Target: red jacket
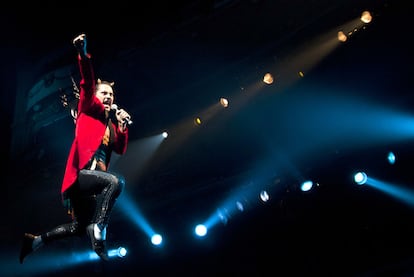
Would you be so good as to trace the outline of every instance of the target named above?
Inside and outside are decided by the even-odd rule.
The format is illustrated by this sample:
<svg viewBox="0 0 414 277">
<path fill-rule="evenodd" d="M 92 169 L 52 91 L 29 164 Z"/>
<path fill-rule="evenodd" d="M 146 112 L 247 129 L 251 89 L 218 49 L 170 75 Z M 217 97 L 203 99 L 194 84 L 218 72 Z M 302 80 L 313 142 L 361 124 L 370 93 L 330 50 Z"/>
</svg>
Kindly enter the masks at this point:
<svg viewBox="0 0 414 277">
<path fill-rule="evenodd" d="M 106 121 L 104 105 L 95 97 L 95 78 L 90 56 L 86 58 L 81 58 L 78 54 L 78 61 L 81 78 L 80 85 L 80 96 L 78 106 L 78 113 L 76 121 L 75 136 L 69 153 L 60 193 L 64 193 L 76 180 L 79 172 L 89 161 L 101 143 L 106 129 Z M 128 137 L 128 130 L 121 132 L 117 125 L 111 122 L 115 130 L 113 146 L 113 151 L 118 154 L 122 155 L 126 152 Z"/>
</svg>

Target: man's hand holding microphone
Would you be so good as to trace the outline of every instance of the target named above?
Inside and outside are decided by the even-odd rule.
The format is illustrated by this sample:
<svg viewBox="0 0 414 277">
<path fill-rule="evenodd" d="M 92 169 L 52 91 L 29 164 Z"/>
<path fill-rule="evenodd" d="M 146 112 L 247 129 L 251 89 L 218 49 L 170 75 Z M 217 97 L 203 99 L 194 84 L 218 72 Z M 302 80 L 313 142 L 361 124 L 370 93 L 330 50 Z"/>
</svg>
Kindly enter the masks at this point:
<svg viewBox="0 0 414 277">
<path fill-rule="evenodd" d="M 131 119 L 131 117 L 124 109 L 120 108 L 115 104 L 111 104 L 111 109 L 115 111 L 115 115 L 118 122 L 119 128 L 123 131 L 125 131 L 127 127 L 127 125 L 131 125 L 133 123 Z"/>
</svg>

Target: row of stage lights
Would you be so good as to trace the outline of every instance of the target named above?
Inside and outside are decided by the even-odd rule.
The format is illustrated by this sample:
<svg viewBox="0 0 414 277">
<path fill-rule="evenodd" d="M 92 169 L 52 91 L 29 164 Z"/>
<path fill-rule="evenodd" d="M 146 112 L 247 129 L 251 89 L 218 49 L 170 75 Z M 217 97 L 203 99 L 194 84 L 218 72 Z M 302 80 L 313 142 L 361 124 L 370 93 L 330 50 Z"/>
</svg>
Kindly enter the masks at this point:
<svg viewBox="0 0 414 277">
<path fill-rule="evenodd" d="M 200 223 L 195 226 L 194 230 L 194 234 L 198 237 L 203 237 L 207 235 L 209 227 L 209 223 Z M 360 171 L 354 174 L 354 181 L 359 185 L 366 184 L 369 179 L 367 173 Z M 310 180 L 306 180 L 300 184 L 300 191 L 305 192 L 312 190 L 314 187 L 320 185 Z M 266 190 L 262 190 L 259 194 L 259 199 L 264 203 L 266 202 L 271 198 Z M 160 245 L 162 242 L 162 238 L 160 234 L 155 234 L 151 240 L 154 245 Z M 393 165 L 396 161 L 396 157 L 393 152 L 389 152 L 387 158 L 389 164 Z M 223 211 L 219 209 L 217 212 L 217 216 L 223 223 L 227 223 L 227 218 L 223 213 Z M 240 211 L 244 210 L 242 202 L 236 201 L 236 205 Z"/>
</svg>

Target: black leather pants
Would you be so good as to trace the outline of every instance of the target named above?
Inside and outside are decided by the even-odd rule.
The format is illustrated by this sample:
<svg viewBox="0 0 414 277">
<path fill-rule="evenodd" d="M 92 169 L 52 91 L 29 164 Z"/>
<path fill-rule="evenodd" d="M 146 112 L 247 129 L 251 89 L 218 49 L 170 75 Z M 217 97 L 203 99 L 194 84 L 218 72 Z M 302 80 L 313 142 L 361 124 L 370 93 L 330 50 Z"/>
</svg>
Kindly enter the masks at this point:
<svg viewBox="0 0 414 277">
<path fill-rule="evenodd" d="M 96 223 L 103 229 L 108 225 L 109 217 L 116 200 L 125 187 L 125 181 L 123 177 L 107 172 L 95 170 L 89 170 L 85 169 L 80 171 L 78 179 L 80 190 L 84 192 L 90 192 L 96 195 L 96 206 L 94 214 L 92 219 L 92 223 Z"/>
<path fill-rule="evenodd" d="M 43 241 L 46 242 L 65 237 L 85 234 L 86 226 L 92 223 L 97 223 L 102 231 L 108 224 L 111 212 L 118 197 L 125 187 L 125 181 L 123 177 L 108 172 L 84 169 L 80 171 L 77 182 L 70 189 L 67 195 L 71 202 L 73 210 L 73 222 L 60 225 L 45 233 L 42 236 Z"/>
</svg>

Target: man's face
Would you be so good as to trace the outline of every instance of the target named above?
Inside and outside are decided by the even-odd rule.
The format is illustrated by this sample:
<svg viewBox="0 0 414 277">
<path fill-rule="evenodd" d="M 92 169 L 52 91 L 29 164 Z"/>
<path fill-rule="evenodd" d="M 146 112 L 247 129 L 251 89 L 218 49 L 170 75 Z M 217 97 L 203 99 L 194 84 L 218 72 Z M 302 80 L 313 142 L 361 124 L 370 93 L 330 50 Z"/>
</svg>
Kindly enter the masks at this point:
<svg viewBox="0 0 414 277">
<path fill-rule="evenodd" d="M 95 94 L 98 99 L 104 104 L 105 110 L 110 111 L 111 107 L 112 103 L 113 105 L 114 95 L 113 90 L 111 86 L 107 84 L 97 84 L 96 90 L 97 89 Z"/>
</svg>

